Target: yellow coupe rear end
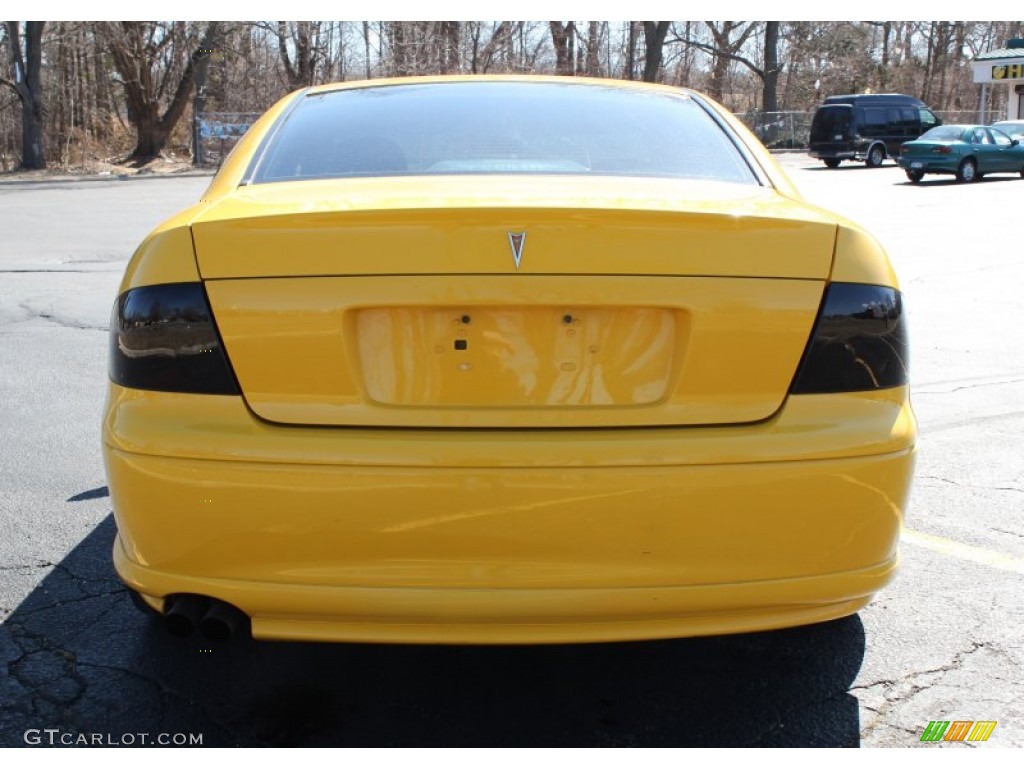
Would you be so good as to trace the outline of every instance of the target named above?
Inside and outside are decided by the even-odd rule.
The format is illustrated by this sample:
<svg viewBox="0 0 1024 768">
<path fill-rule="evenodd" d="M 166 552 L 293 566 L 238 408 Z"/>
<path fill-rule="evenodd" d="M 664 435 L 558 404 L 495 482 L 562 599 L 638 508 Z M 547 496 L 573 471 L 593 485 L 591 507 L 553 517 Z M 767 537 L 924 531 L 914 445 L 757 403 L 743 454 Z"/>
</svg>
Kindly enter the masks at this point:
<svg viewBox="0 0 1024 768">
<path fill-rule="evenodd" d="M 104 452 L 118 528 L 114 559 L 121 578 L 180 635 L 198 628 L 215 638 L 249 623 L 256 638 L 344 641 L 495 643 L 606 641 L 751 631 L 821 621 L 854 613 L 892 577 L 914 458 L 915 422 L 909 405 L 902 298 L 883 251 L 862 229 L 801 200 L 761 146 L 722 109 L 694 93 L 655 86 L 546 78 L 436 78 L 325 86 L 289 95 L 248 132 L 198 205 L 163 224 L 140 246 L 125 276 L 111 325 L 111 383 L 104 429 Z"/>
</svg>

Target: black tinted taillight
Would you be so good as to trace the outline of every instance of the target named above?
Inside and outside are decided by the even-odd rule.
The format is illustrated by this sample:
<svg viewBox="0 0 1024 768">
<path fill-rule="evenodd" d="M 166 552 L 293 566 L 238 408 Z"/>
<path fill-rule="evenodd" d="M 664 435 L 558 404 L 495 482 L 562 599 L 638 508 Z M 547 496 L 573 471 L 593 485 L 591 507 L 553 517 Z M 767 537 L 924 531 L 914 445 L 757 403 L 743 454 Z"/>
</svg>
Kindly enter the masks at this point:
<svg viewBox="0 0 1024 768">
<path fill-rule="evenodd" d="M 131 388 L 174 392 L 233 395 L 240 392 L 215 326 L 204 289 L 200 282 L 167 284 L 129 289 L 116 300 L 111 321 L 110 342 L 110 377 L 116 384 Z"/>
<path fill-rule="evenodd" d="M 847 283 L 833 283 L 828 288 L 805 355 L 791 388 L 792 394 L 827 393 L 881 389 L 903 385 L 908 382 L 908 354 L 906 328 L 900 291 L 886 287 Z"/>
</svg>

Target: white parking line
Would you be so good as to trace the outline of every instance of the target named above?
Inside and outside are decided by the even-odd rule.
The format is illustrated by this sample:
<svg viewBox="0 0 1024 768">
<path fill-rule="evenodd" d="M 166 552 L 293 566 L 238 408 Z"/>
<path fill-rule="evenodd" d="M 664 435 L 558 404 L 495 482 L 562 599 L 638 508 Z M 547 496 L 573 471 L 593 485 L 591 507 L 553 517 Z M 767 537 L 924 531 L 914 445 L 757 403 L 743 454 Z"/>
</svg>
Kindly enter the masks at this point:
<svg viewBox="0 0 1024 768">
<path fill-rule="evenodd" d="M 901 541 L 953 557 L 1016 573 L 1024 574 L 1024 558 L 1014 556 L 977 546 L 965 544 L 949 539 L 904 528 L 901 537 Z"/>
</svg>

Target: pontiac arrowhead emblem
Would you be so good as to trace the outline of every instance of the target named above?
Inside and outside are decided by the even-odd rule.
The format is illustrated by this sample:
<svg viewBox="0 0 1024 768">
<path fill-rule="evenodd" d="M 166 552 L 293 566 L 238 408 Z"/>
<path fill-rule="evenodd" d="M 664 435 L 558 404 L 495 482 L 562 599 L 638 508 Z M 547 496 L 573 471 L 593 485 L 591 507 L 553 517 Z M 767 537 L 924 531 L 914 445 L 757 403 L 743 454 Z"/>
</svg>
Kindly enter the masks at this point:
<svg viewBox="0 0 1024 768">
<path fill-rule="evenodd" d="M 514 259 L 515 265 L 517 272 L 520 268 L 522 252 L 524 246 L 526 234 L 525 232 L 509 232 L 508 236 Z"/>
</svg>

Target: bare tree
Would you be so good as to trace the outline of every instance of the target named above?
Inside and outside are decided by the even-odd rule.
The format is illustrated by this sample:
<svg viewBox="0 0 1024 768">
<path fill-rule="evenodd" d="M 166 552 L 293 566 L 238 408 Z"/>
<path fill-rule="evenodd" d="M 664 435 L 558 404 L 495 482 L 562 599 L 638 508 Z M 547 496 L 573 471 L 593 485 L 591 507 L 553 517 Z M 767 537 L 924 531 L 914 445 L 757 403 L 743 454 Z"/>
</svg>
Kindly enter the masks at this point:
<svg viewBox="0 0 1024 768">
<path fill-rule="evenodd" d="M 719 24 L 711 21 L 706 22 L 715 44 L 709 50 L 714 56 L 714 64 L 708 93 L 715 99 L 720 101 L 724 99 L 725 82 L 728 75 L 730 62 L 739 61 L 747 65 L 752 71 L 759 72 L 759 68 L 739 54 L 747 40 L 754 31 L 756 23 L 748 22 L 724 21 Z M 733 38 L 733 33 L 738 33 L 738 37 Z"/>
<path fill-rule="evenodd" d="M 588 21 L 586 36 L 581 39 L 579 27 L 576 31 L 579 44 L 576 49 L 576 73 L 585 76 L 598 77 L 605 73 L 601 59 L 601 51 L 608 35 L 608 22 Z"/>
<path fill-rule="evenodd" d="M 564 24 L 559 21 L 549 21 L 549 26 L 556 59 L 556 75 L 574 75 L 574 69 L 575 21 L 570 21 Z"/>
<path fill-rule="evenodd" d="M 75 22 L 7 22 L 0 25 L 0 169 L 83 162 L 131 153 L 139 160 L 169 147 L 186 147 L 188 133 L 180 128 L 189 111 L 262 112 L 288 90 L 334 79 L 400 74 L 523 72 L 599 75 L 700 87 L 733 109 L 810 110 L 826 95 L 870 89 L 922 95 L 937 110 L 971 110 L 979 108 L 979 93 L 966 62 L 1022 34 L 1022 22 L 835 21 L 760 22 L 696 22 L 492 21 L 242 22 L 218 25 L 199 22 Z M 990 110 L 1006 110 L 1007 91 L 990 88 L 986 103 Z"/>
<path fill-rule="evenodd" d="M 766 21 L 765 28 L 762 78 L 763 82 L 762 93 L 762 112 L 778 112 L 777 92 L 780 70 L 778 56 L 779 21 Z"/>
<path fill-rule="evenodd" d="M 392 21 L 384 23 L 384 33 L 388 46 L 388 61 L 387 70 L 394 75 L 452 74 L 462 70 L 462 59 L 463 28 L 472 29 L 473 24 L 451 21 Z"/>
<path fill-rule="evenodd" d="M 15 91 L 22 107 L 22 151 L 20 167 L 24 169 L 42 169 L 46 167 L 44 146 L 42 84 L 42 34 L 46 21 L 26 21 L 22 32 L 22 22 L 10 21 L 5 23 L 10 65 L 14 79 L 0 78 L 0 83 L 7 85 Z"/>
<path fill-rule="evenodd" d="M 711 43 L 688 37 L 682 37 L 679 41 L 704 51 L 713 57 L 711 77 L 707 90 L 710 96 L 719 101 L 725 101 L 725 85 L 731 63 L 735 62 L 742 65 L 761 81 L 761 100 L 762 110 L 768 112 L 778 111 L 777 93 L 779 76 L 782 70 L 779 60 L 778 50 L 780 22 L 763 22 L 763 28 L 765 33 L 760 67 L 754 59 L 744 53 L 755 32 L 762 27 L 762 22 L 742 22 L 724 21 L 720 25 L 713 22 L 704 22 L 711 35 Z"/>
<path fill-rule="evenodd" d="M 102 27 L 126 98 L 129 121 L 137 132 L 137 144 L 130 157 L 138 162 L 156 156 L 162 151 L 172 131 L 184 113 L 193 84 L 196 62 L 215 48 L 220 29 L 218 22 L 208 22 L 201 42 L 188 54 L 183 53 L 188 41 L 184 25 L 181 21 L 165 27 L 156 22 L 107 22 Z M 162 110 L 163 96 L 169 92 L 175 79 L 177 83 L 167 107 Z M 183 69 L 178 72 L 176 66 L 183 56 L 187 56 Z"/>
<path fill-rule="evenodd" d="M 289 89 L 293 90 L 312 85 L 314 81 L 317 67 L 322 55 L 320 42 L 321 22 L 303 21 L 293 22 L 277 21 L 276 31 L 280 56 L 286 75 Z M 291 46 L 294 56 L 288 54 Z"/>
<path fill-rule="evenodd" d="M 486 73 L 492 66 L 499 51 L 504 48 L 510 43 L 514 30 L 513 22 L 501 21 L 491 31 L 489 40 L 481 48 L 479 44 L 482 24 L 478 23 L 471 23 L 472 29 L 472 43 L 470 63 L 470 70 L 473 74 Z"/>
</svg>

